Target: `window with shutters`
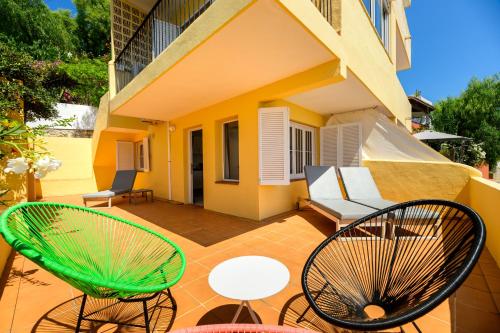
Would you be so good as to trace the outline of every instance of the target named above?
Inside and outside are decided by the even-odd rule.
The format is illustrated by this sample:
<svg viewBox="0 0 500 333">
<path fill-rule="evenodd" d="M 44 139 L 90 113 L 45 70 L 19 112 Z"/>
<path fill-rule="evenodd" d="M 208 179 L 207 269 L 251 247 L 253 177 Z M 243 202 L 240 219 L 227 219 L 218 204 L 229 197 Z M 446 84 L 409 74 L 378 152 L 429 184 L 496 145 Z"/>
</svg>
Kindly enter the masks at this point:
<svg viewBox="0 0 500 333">
<path fill-rule="evenodd" d="M 326 165 L 340 167 L 353 167 L 361 165 L 362 155 L 361 151 L 362 133 L 361 123 L 349 123 L 346 124 L 322 127 L 320 130 L 320 151 L 321 165 Z"/>
<path fill-rule="evenodd" d="M 293 179 L 303 178 L 305 176 L 304 171 L 304 167 L 310 165 L 314 165 L 315 139 L 314 132 L 314 128 L 307 126 L 291 122 L 289 130 L 290 140 L 289 139 L 290 157 L 290 178 Z"/>
<path fill-rule="evenodd" d="M 290 156 L 289 139 L 289 111 L 287 107 L 265 107 L 259 109 L 259 183 L 262 185 L 288 185 L 290 178 L 289 162 Z"/>
</svg>

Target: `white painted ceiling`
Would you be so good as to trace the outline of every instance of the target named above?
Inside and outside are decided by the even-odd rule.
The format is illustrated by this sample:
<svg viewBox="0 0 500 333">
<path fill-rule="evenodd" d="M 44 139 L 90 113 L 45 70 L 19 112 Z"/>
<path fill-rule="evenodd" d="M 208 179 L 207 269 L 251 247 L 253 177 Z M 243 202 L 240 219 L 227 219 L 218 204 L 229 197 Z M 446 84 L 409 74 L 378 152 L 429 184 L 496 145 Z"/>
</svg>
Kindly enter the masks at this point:
<svg viewBox="0 0 500 333">
<path fill-rule="evenodd" d="M 253 90 L 333 60 L 335 56 L 320 43 L 300 24 L 273 0 L 260 0 L 230 22 L 214 35 L 127 102 L 116 109 L 114 114 L 161 120 L 170 120 Z M 168 57 L 170 49 L 166 49 L 160 57 Z M 149 69 L 146 68 L 141 75 Z"/>
<path fill-rule="evenodd" d="M 359 80 L 351 71 L 348 71 L 346 80 L 333 84 L 311 90 L 286 98 L 286 100 L 293 103 L 316 112 L 324 114 L 331 114 L 377 107 L 382 108 L 381 104 Z"/>
</svg>

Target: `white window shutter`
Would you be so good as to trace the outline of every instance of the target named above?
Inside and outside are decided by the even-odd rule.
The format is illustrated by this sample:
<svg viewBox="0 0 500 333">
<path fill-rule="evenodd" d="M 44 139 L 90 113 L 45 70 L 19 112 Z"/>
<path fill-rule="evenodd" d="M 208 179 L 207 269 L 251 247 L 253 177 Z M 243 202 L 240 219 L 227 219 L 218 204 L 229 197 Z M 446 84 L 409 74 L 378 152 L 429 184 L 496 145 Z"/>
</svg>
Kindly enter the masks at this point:
<svg viewBox="0 0 500 333">
<path fill-rule="evenodd" d="M 134 143 L 126 141 L 116 141 L 116 171 L 123 170 L 135 170 L 134 155 Z"/>
<path fill-rule="evenodd" d="M 339 147 L 340 143 L 339 137 L 340 133 L 339 126 L 329 126 L 320 128 L 320 164 L 326 166 L 340 166 L 340 149 Z"/>
<path fill-rule="evenodd" d="M 359 167 L 361 164 L 361 139 L 362 141 L 361 132 L 361 127 L 359 123 L 354 123 L 350 124 L 346 124 L 341 126 L 341 130 L 342 158 L 342 166 L 349 167 Z"/>
<path fill-rule="evenodd" d="M 344 167 L 349 166 L 353 167 L 361 165 L 362 155 L 362 129 L 360 123 L 348 123 L 350 124 L 334 125 L 320 128 L 320 161 L 321 165 L 329 166 Z"/>
<path fill-rule="evenodd" d="M 259 180 L 261 185 L 287 185 L 290 183 L 289 128 L 289 111 L 287 107 L 271 107 L 259 109 Z"/>
<path fill-rule="evenodd" d="M 144 166 L 144 167 L 143 171 L 148 172 L 150 171 L 150 159 L 149 138 L 147 137 L 146 136 L 143 140 L 143 156 L 144 162 L 143 160 Z"/>
</svg>

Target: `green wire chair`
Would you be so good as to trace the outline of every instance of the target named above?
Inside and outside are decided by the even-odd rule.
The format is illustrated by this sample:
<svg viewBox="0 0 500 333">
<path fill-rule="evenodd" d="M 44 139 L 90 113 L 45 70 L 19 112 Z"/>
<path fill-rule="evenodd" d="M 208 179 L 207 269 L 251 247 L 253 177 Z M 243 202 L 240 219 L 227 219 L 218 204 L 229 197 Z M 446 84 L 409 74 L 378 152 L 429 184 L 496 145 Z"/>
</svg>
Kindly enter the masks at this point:
<svg viewBox="0 0 500 333">
<path fill-rule="evenodd" d="M 124 302 L 139 301 L 144 303 L 145 327 L 149 333 L 149 323 L 146 302 L 166 290 L 175 310 L 175 304 L 169 288 L 179 281 L 185 269 L 185 256 L 178 246 L 162 235 L 132 222 L 95 210 L 74 205 L 40 202 L 21 203 L 8 209 L 0 218 L 0 233 L 13 248 L 40 266 L 84 293 L 76 329 L 78 333 L 82 320 L 91 320 L 84 317 L 84 311 L 87 295 L 97 298 L 117 299 Z"/>
</svg>

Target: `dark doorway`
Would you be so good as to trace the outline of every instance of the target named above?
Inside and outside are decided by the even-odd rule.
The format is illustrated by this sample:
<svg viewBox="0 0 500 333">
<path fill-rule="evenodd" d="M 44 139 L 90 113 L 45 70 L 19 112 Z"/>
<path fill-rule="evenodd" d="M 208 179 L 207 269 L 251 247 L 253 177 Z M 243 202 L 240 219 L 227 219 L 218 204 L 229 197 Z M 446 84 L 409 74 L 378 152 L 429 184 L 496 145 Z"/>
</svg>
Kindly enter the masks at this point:
<svg viewBox="0 0 500 333">
<path fill-rule="evenodd" d="M 193 204 L 203 206 L 203 152 L 202 133 L 202 129 L 191 131 L 191 139 L 190 137 L 191 145 L 191 184 L 192 202 Z"/>
</svg>

